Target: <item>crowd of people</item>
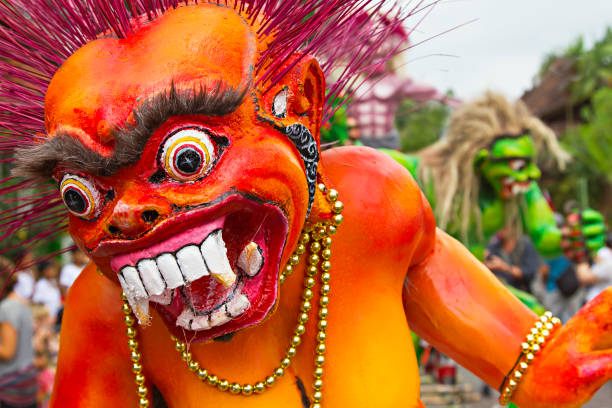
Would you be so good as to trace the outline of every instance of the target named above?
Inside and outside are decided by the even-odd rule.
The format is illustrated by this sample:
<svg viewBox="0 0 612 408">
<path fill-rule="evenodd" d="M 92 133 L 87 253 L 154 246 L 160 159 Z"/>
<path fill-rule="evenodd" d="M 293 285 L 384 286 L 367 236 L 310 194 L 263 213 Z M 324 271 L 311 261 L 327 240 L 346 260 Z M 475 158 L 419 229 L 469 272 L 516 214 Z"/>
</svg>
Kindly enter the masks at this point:
<svg viewBox="0 0 612 408">
<path fill-rule="evenodd" d="M 569 227 L 561 221 L 559 226 L 562 232 L 562 245 L 566 250 L 564 255 L 549 259 L 543 259 L 538 253 L 530 238 L 511 228 L 504 228 L 491 239 L 485 253 L 485 265 L 505 284 L 534 295 L 542 305 L 565 323 L 586 303 L 612 284 L 612 234 L 608 234 L 606 245 L 597 251 L 578 260 L 568 254 L 573 244 L 569 240 L 570 233 Z"/>
<path fill-rule="evenodd" d="M 88 261 L 87 255 L 75 248 L 70 254 L 70 260 L 62 266 L 56 259 L 39 262 L 35 261 L 32 251 L 25 251 L 11 258 L 0 257 L 0 275 L 4 281 L 2 296 L 0 303 L 0 408 L 25 407 L 46 407 L 52 388 L 59 345 L 59 332 L 63 310 L 63 301 L 68 291 Z"/>
</svg>

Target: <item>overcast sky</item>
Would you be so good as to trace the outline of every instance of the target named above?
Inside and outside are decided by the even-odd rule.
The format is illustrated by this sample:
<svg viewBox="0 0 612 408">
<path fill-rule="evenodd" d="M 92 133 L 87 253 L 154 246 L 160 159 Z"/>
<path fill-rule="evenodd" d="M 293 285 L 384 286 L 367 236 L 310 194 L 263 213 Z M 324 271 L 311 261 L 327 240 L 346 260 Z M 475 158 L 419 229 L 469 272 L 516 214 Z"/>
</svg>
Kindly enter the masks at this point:
<svg viewBox="0 0 612 408">
<path fill-rule="evenodd" d="M 472 20 L 478 20 L 413 48 L 405 54 L 404 72 L 421 81 L 430 83 L 442 91 L 453 89 L 458 97 L 465 99 L 472 98 L 489 88 L 502 92 L 509 97 L 515 98 L 531 87 L 532 81 L 545 55 L 551 51 L 564 48 L 581 34 L 589 44 L 603 36 L 606 26 L 612 25 L 612 0 L 442 0 L 411 36 L 413 44 L 453 27 Z M 406 4 L 417 4 L 416 0 L 402 0 Z"/>
</svg>

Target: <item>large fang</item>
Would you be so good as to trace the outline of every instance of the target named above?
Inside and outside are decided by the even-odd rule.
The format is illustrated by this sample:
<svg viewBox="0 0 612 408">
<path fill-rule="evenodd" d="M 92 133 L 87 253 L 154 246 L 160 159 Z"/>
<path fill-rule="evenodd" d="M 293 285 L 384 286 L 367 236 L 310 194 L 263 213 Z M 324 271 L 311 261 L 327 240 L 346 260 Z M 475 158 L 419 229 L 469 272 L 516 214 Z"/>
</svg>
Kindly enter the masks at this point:
<svg viewBox="0 0 612 408">
<path fill-rule="evenodd" d="M 137 269 L 131 266 L 127 266 L 121 269 L 121 273 L 123 276 L 126 286 L 124 286 L 124 291 L 131 294 L 135 297 L 144 298 L 148 298 L 148 293 L 147 293 L 138 273 Z"/>
<path fill-rule="evenodd" d="M 237 266 L 241 268 L 246 274 L 252 277 L 258 274 L 261 269 L 263 265 L 263 256 L 259 247 L 255 242 L 250 242 L 244 249 L 240 255 L 237 262 Z"/>
<path fill-rule="evenodd" d="M 217 230 L 209 235 L 201 245 L 201 252 L 212 276 L 218 281 L 226 287 L 231 287 L 234 283 L 236 279 L 236 275 L 233 271 L 227 258 L 227 250 L 224 243 L 221 230 Z"/>
<path fill-rule="evenodd" d="M 118 278 L 122 287 L 124 293 L 132 309 L 138 320 L 140 325 L 146 325 L 150 323 L 149 308 L 149 303 L 147 298 L 144 298 L 135 296 L 133 291 L 130 286 L 122 275 L 118 274 Z"/>
</svg>

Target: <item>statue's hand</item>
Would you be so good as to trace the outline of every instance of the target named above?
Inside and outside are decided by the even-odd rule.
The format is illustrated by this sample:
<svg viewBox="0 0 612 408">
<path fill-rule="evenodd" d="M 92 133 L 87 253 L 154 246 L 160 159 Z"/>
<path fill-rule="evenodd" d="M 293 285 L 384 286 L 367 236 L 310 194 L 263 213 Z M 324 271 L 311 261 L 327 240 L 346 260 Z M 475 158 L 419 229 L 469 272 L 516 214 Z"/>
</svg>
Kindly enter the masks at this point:
<svg viewBox="0 0 612 408">
<path fill-rule="evenodd" d="M 512 399 L 519 407 L 580 407 L 604 384 L 612 378 L 612 286 L 586 305 L 566 324 L 554 332 L 527 370 Z"/>
<path fill-rule="evenodd" d="M 588 255 L 594 256 L 599 249 L 605 245 L 605 227 L 603 215 L 597 211 L 591 209 L 587 209 L 579 213 L 570 214 L 568 217 L 569 232 L 563 238 L 566 243 L 565 248 L 567 257 L 577 262 L 582 262 L 588 259 Z"/>
</svg>

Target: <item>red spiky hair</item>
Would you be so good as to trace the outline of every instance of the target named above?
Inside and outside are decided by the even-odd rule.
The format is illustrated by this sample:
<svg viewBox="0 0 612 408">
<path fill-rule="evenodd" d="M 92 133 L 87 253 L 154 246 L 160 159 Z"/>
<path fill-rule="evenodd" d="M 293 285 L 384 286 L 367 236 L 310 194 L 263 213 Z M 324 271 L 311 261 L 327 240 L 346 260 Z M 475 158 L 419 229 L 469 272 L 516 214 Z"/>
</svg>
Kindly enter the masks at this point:
<svg viewBox="0 0 612 408">
<path fill-rule="evenodd" d="M 2 79 L 0 91 L 0 162 L 10 162 L 14 148 L 36 144 L 45 133 L 44 116 L 44 98 L 49 82 L 60 65 L 79 48 L 102 33 L 124 38 L 133 32 L 132 23 L 138 18 L 154 19 L 169 9 L 198 2 L 190 0 L 179 1 L 175 0 L 12 0 L 0 2 L 0 75 Z M 320 63 L 324 72 L 340 71 L 339 78 L 328 88 L 325 121 L 331 116 L 331 102 L 345 89 L 355 90 L 368 74 L 385 61 L 372 56 L 377 52 L 375 44 L 383 44 L 387 38 L 402 30 L 402 24 L 405 19 L 435 3 L 425 4 L 420 0 L 411 11 L 403 13 L 397 6 L 383 7 L 384 0 L 238 0 L 212 1 L 203 2 L 220 3 L 235 9 L 249 20 L 263 23 L 257 35 L 273 35 L 273 40 L 256 65 L 258 82 L 273 83 L 284 75 L 292 66 L 281 68 L 296 51 L 322 57 Z M 35 243 L 65 228 L 67 214 L 54 184 L 43 184 L 34 180 L 18 180 L 10 177 L 0 181 L 0 243 L 21 229 L 36 225 L 45 225 L 45 229 L 37 235 L 19 243 L 20 247 Z M 0 253 L 13 249 L 10 245 L 0 249 Z"/>
</svg>

